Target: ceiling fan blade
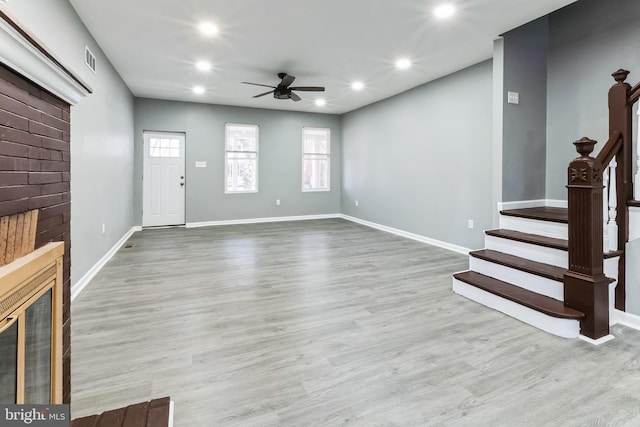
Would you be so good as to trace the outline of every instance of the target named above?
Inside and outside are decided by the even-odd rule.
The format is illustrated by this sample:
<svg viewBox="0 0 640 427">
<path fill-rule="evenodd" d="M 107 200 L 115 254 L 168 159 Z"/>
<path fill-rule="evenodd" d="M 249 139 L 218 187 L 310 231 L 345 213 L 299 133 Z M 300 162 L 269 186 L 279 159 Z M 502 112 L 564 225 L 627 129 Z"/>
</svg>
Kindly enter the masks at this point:
<svg viewBox="0 0 640 427">
<path fill-rule="evenodd" d="M 298 95 L 292 92 L 290 94 L 290 99 L 291 99 L 296 102 L 300 101 L 301 99 Z"/>
<path fill-rule="evenodd" d="M 260 86 L 267 87 L 275 89 L 275 86 L 266 85 L 262 84 L 247 82 L 242 82 L 240 83 L 246 84 Z"/>
<path fill-rule="evenodd" d="M 292 84 L 296 77 L 286 74 L 282 77 L 282 80 L 279 86 L 286 87 L 287 87 Z"/>
<path fill-rule="evenodd" d="M 253 96 L 253 98 L 256 98 L 264 96 L 270 94 L 271 94 L 274 92 L 271 90 L 266 92 Z"/>
<path fill-rule="evenodd" d="M 325 89 L 324 87 L 304 86 L 300 86 L 302 87 L 290 87 L 289 89 L 293 90 L 304 91 L 318 91 L 322 92 L 326 90 Z"/>
</svg>

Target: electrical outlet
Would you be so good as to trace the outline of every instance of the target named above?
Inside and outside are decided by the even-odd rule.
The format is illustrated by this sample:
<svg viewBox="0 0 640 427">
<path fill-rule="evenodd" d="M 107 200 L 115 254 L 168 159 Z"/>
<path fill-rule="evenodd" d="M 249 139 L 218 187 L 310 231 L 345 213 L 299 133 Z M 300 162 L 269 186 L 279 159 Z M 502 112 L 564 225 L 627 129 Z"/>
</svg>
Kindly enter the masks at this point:
<svg viewBox="0 0 640 427">
<path fill-rule="evenodd" d="M 473 229 L 474 227 L 474 221 L 473 219 L 469 219 L 468 222 L 468 229 Z"/>
<path fill-rule="evenodd" d="M 357 200 L 355 200 L 355 206 L 358 207 L 359 205 L 359 201 Z"/>
<path fill-rule="evenodd" d="M 280 206 L 281 202 L 280 203 L 280 199 L 276 199 L 276 205 L 279 206 Z"/>
<path fill-rule="evenodd" d="M 517 92 L 512 92 L 510 91 L 509 90 L 507 99 L 508 98 L 507 102 L 510 104 L 519 104 L 519 93 Z"/>
</svg>

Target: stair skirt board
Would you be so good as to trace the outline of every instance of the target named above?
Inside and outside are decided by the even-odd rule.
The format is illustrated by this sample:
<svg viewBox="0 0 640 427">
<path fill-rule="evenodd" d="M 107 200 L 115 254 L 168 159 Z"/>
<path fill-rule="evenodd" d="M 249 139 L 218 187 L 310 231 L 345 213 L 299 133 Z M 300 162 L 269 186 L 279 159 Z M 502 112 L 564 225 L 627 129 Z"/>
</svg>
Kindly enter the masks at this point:
<svg viewBox="0 0 640 427">
<path fill-rule="evenodd" d="M 567 224 L 533 219 L 511 216 L 501 215 L 499 220 L 500 228 L 503 229 L 517 230 L 522 232 L 562 239 L 568 239 L 568 229 Z"/>
<path fill-rule="evenodd" d="M 533 200 L 526 200 L 506 202 L 498 202 L 497 207 L 498 213 L 502 210 L 518 209 L 545 206 L 550 207 L 567 208 L 568 204 L 567 200 L 545 199 L 537 199 Z"/>
<path fill-rule="evenodd" d="M 471 270 L 502 281 L 514 284 L 522 288 L 562 301 L 564 300 L 564 290 L 563 283 L 540 276 L 492 262 L 470 256 L 469 259 L 469 270 Z"/>
<path fill-rule="evenodd" d="M 512 240 L 489 235 L 485 235 L 485 248 L 513 255 L 530 260 L 553 265 L 565 268 L 568 264 L 568 256 L 567 251 Z"/>
<path fill-rule="evenodd" d="M 462 296 L 508 315 L 525 323 L 554 335 L 565 338 L 577 338 L 580 334 L 580 324 L 579 320 L 555 318 L 506 299 L 485 291 L 454 278 L 453 281 L 453 291 Z"/>
</svg>

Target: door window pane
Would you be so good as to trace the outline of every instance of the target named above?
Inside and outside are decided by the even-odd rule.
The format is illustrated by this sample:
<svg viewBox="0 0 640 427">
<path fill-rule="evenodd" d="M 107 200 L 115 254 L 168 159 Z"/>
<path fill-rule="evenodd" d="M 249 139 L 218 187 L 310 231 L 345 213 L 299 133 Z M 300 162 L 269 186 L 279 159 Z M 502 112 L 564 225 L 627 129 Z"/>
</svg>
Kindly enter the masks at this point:
<svg viewBox="0 0 640 427">
<path fill-rule="evenodd" d="M 163 157 L 176 158 L 180 157 L 180 140 L 176 138 L 149 138 L 149 157 L 155 158 L 159 157 Z"/>
</svg>

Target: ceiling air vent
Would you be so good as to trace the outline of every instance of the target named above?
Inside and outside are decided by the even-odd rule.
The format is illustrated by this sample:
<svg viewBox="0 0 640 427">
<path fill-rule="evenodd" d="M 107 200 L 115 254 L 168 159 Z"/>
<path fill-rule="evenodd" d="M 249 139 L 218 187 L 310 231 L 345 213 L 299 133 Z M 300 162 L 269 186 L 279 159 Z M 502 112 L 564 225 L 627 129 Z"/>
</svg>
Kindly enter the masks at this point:
<svg viewBox="0 0 640 427">
<path fill-rule="evenodd" d="M 91 52 L 89 48 L 85 46 L 85 62 L 88 67 L 92 70 L 95 75 L 96 72 L 96 59 L 95 55 Z"/>
</svg>

